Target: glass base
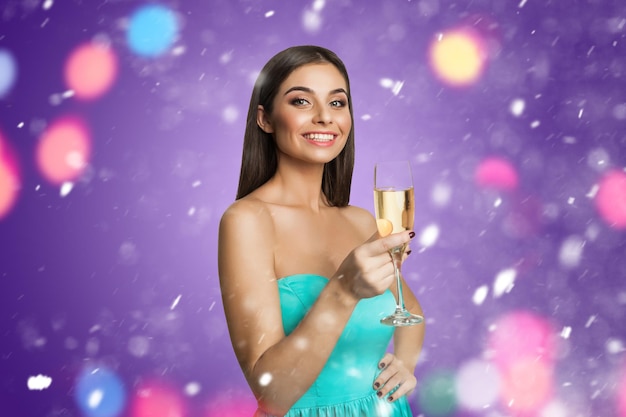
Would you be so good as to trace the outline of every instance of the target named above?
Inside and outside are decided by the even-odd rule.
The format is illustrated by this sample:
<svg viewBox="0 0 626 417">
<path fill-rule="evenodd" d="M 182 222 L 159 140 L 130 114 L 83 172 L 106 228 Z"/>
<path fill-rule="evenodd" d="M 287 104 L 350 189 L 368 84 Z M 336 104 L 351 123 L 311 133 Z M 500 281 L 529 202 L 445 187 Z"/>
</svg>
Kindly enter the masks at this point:
<svg viewBox="0 0 626 417">
<path fill-rule="evenodd" d="M 419 324 L 423 322 L 423 317 L 418 315 L 413 314 L 406 310 L 398 309 L 391 315 L 383 318 L 380 321 L 382 324 L 392 326 L 399 327 L 415 325 Z"/>
</svg>

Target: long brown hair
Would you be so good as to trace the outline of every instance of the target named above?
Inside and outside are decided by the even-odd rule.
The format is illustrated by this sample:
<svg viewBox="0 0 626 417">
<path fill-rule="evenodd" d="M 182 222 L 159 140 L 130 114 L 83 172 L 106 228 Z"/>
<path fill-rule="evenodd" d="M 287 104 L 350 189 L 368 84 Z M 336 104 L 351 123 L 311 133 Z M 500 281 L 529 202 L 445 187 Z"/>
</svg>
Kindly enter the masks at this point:
<svg viewBox="0 0 626 417">
<path fill-rule="evenodd" d="M 241 170 L 237 195 L 237 199 L 244 197 L 268 181 L 277 171 L 277 149 L 273 136 L 265 132 L 257 125 L 257 108 L 261 104 L 269 115 L 272 111 L 274 99 L 283 81 L 295 70 L 304 65 L 316 63 L 329 63 L 335 66 L 343 76 L 346 83 L 349 109 L 352 125 L 344 148 L 336 158 L 325 164 L 322 181 L 322 191 L 331 206 L 346 206 L 349 202 L 354 160 L 354 122 L 348 74 L 344 64 L 334 52 L 319 46 L 304 45 L 291 47 L 280 52 L 270 59 L 260 72 L 253 89 L 248 112 L 244 139 Z"/>
</svg>

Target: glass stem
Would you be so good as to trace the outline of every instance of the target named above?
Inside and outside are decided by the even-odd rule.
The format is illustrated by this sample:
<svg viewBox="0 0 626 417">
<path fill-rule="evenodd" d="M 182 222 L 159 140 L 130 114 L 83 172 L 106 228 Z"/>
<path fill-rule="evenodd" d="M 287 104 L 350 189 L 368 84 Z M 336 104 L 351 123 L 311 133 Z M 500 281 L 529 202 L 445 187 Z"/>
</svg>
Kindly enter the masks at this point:
<svg viewBox="0 0 626 417">
<path fill-rule="evenodd" d="M 401 278 L 401 268 L 403 251 L 399 249 L 394 249 L 391 254 L 393 261 L 394 270 L 396 281 L 397 290 L 396 311 L 405 311 L 405 307 L 403 297 L 402 285 Z"/>
</svg>

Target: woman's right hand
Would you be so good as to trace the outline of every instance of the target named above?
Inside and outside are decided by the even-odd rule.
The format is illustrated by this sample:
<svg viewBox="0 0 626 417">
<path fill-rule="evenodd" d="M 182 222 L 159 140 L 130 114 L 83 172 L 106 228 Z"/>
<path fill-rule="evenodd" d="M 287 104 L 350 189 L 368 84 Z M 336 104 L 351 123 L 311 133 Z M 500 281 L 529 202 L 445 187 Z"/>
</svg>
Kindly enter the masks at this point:
<svg viewBox="0 0 626 417">
<path fill-rule="evenodd" d="M 356 299 L 369 298 L 383 293 L 395 280 L 393 263 L 389 249 L 408 243 L 416 235 L 411 230 L 382 237 L 376 232 L 368 241 L 354 249 L 343 261 L 333 278 L 339 281 L 342 288 Z"/>
</svg>

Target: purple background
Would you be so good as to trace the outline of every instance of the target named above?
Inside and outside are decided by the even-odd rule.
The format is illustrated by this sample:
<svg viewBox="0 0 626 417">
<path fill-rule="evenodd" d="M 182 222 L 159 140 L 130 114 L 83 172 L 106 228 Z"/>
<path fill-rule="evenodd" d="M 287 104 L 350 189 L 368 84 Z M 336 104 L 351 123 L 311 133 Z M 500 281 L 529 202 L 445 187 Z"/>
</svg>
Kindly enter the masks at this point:
<svg viewBox="0 0 626 417">
<path fill-rule="evenodd" d="M 172 1 L 161 3 L 175 10 L 183 25 L 176 46 L 185 52 L 151 59 L 135 56 L 125 43 L 123 22 L 143 1 L 56 1 L 48 11 L 36 0 L 3 0 L 0 4 L 0 47 L 10 51 L 18 63 L 18 79 L 10 94 L 0 101 L 0 130 L 16 153 L 22 184 L 15 207 L 0 223 L 0 415 L 80 416 L 73 397 L 75 379 L 83 364 L 93 362 L 110 365 L 130 389 L 143 379 L 158 376 L 180 389 L 190 382 L 200 383 L 201 392 L 186 399 L 192 415 L 198 415 L 217 395 L 250 397 L 232 351 L 221 306 L 216 263 L 217 227 L 221 213 L 234 199 L 238 177 L 245 116 L 255 74 L 275 52 L 295 44 L 318 44 L 334 50 L 345 62 L 351 76 L 357 147 L 352 203 L 371 209 L 372 166 L 377 158 L 407 157 L 412 161 L 416 186 L 416 231 L 437 223 L 441 234 L 434 246 L 410 256 L 403 270 L 422 304 L 429 322 L 422 359 L 416 373 L 420 381 L 433 372 L 457 369 L 465 360 L 482 355 L 490 324 L 507 312 L 524 308 L 552 321 L 558 335 L 563 327 L 572 327 L 565 352 L 556 363 L 556 392 L 571 416 L 615 416 L 623 359 L 626 261 L 624 233 L 604 223 L 588 194 L 607 169 L 624 169 L 626 136 L 626 4 L 620 0 L 555 1 L 447 0 L 380 1 Z M 88 122 L 94 142 L 89 169 L 66 197 L 60 197 L 59 187 L 46 183 L 34 162 L 34 148 L 43 126 L 66 114 L 78 114 Z M 495 43 L 483 76 L 468 88 L 452 88 L 439 81 L 427 63 L 428 47 L 438 33 L 463 22 L 488 32 Z M 89 103 L 70 98 L 56 104 L 50 97 L 65 91 L 62 70 L 66 57 L 79 43 L 107 37 L 119 60 L 119 75 L 110 92 Z M 480 160 L 495 155 L 508 159 L 518 172 L 520 185 L 516 193 L 486 191 L 474 185 L 473 172 Z M 478 305 L 471 298 L 478 286 L 491 285 L 499 272 L 511 267 L 519 271 L 512 291 Z M 569 267 L 558 260 L 567 238 L 585 242 L 579 264 Z M 28 377 L 39 374 L 51 376 L 53 385 L 42 391 L 27 390 Z M 522 116 L 514 116 L 508 108 L 518 98 L 527 104 Z M 318 29 L 307 28 L 302 17 L 312 14 L 321 21 Z M 399 93 L 381 85 L 382 78 L 402 83 Z M 506 411 L 469 414 L 461 410 L 452 415 L 505 416 Z M 432 196 L 447 189 L 450 199 L 442 205 Z M 416 397 L 410 399 L 417 416 L 421 410 Z"/>
</svg>

